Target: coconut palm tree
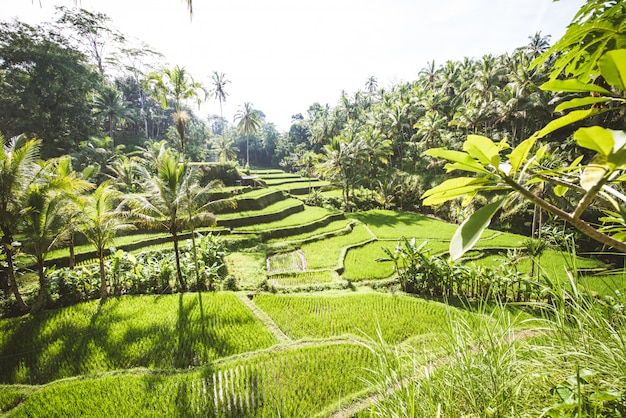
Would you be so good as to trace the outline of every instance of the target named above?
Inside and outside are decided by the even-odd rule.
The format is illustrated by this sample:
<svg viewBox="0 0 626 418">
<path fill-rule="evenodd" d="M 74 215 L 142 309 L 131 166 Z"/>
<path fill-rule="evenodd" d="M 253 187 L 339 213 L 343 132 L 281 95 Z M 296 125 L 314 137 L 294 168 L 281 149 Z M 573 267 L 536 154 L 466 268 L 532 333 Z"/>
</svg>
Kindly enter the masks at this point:
<svg viewBox="0 0 626 418">
<path fill-rule="evenodd" d="M 375 92 L 378 86 L 378 84 L 377 80 L 375 76 L 371 76 L 366 80 L 365 84 L 365 88 L 367 92 L 371 95 Z"/>
<path fill-rule="evenodd" d="M 37 311 L 45 307 L 48 295 L 44 262 L 48 252 L 61 242 L 69 233 L 73 233 L 70 226 L 66 223 L 68 211 L 68 201 L 75 199 L 78 193 L 84 192 L 91 187 L 90 183 L 79 178 L 75 172 L 71 170 L 70 157 L 66 156 L 58 159 L 50 160 L 42 165 L 40 170 L 31 181 L 25 192 L 23 210 L 24 227 L 23 234 L 26 239 L 26 247 L 35 256 L 40 287 L 37 301 L 32 310 Z"/>
<path fill-rule="evenodd" d="M 191 75 L 182 67 L 176 66 L 171 69 L 166 69 L 161 72 L 154 72 L 149 74 L 147 82 L 152 96 L 156 100 L 160 102 L 163 109 L 169 109 L 169 102 L 173 102 L 174 110 L 173 118 L 176 130 L 179 136 L 181 152 L 184 154 L 185 150 L 185 131 L 186 125 L 189 119 L 189 115 L 183 108 L 187 101 L 194 98 L 199 106 L 202 100 L 199 94 L 203 92 L 206 99 L 206 91 L 201 83 L 195 81 Z"/>
<path fill-rule="evenodd" d="M 251 103 L 245 102 L 236 113 L 234 118 L 236 122 L 238 120 L 237 127 L 238 132 L 246 137 L 246 167 L 249 167 L 249 136 L 257 133 L 261 126 L 261 120 L 259 116 L 259 112 L 253 108 Z"/>
<path fill-rule="evenodd" d="M 28 140 L 23 136 L 13 137 L 8 143 L 0 133 L 0 229 L 2 233 L 1 243 L 6 265 L 6 275 L 2 280 L 2 287 L 5 292 L 13 292 L 19 310 L 24 312 L 28 309 L 19 291 L 15 276 L 14 258 L 19 249 L 19 245 L 14 238 L 17 231 L 18 220 L 23 209 L 24 196 L 27 186 L 39 168 L 36 162 L 40 152 L 41 141 L 32 139 Z"/>
<path fill-rule="evenodd" d="M 94 246 L 99 262 L 101 285 L 101 299 L 107 298 L 107 283 L 104 262 L 105 252 L 113 243 L 114 239 L 118 232 L 135 229 L 135 227 L 129 220 L 129 213 L 121 210 L 119 205 L 120 197 L 120 192 L 114 188 L 110 182 L 103 182 L 92 194 L 84 196 L 81 204 L 81 208 L 83 213 L 80 226 L 80 230 L 90 243 Z"/>
<path fill-rule="evenodd" d="M 197 188 L 198 178 L 193 167 L 181 160 L 179 155 L 171 150 L 167 150 L 160 155 L 156 165 L 156 174 L 151 175 L 147 170 L 144 171 L 145 181 L 145 194 L 138 194 L 129 196 L 126 202 L 134 211 L 140 222 L 152 228 L 165 230 L 172 235 L 175 256 L 178 286 L 181 291 L 187 291 L 187 283 L 183 277 L 180 262 L 179 235 L 191 226 L 206 225 L 214 224 L 215 218 L 200 201 L 201 193 Z"/>
<path fill-rule="evenodd" d="M 115 126 L 119 121 L 122 125 L 127 122 L 133 122 L 134 120 L 132 111 L 129 106 L 129 102 L 123 100 L 121 93 L 116 88 L 109 86 L 105 86 L 96 96 L 94 102 L 94 114 L 105 118 L 108 126 L 108 134 L 111 139 L 111 149 L 114 149 L 113 132 Z"/>
<path fill-rule="evenodd" d="M 226 135 L 225 134 L 225 130 L 223 125 L 224 121 L 223 114 L 222 103 L 226 101 L 227 94 L 225 90 L 225 86 L 230 82 L 226 77 L 224 73 L 219 73 L 214 70 L 211 76 L 211 81 L 213 85 L 212 95 L 214 99 L 218 99 L 220 106 L 220 116 L 222 124 L 222 136 Z"/>
<path fill-rule="evenodd" d="M 320 156 L 316 153 L 312 151 L 306 151 L 301 155 L 296 164 L 298 166 L 305 170 L 305 174 L 308 178 L 309 190 L 309 194 L 311 194 L 311 178 L 313 174 L 313 169 L 318 162 Z"/>
<path fill-rule="evenodd" d="M 234 147 L 234 142 L 231 138 L 224 136 L 217 138 L 217 142 L 214 143 L 218 151 L 218 158 L 220 162 L 227 162 L 235 159 L 239 150 L 235 145 Z"/>
</svg>

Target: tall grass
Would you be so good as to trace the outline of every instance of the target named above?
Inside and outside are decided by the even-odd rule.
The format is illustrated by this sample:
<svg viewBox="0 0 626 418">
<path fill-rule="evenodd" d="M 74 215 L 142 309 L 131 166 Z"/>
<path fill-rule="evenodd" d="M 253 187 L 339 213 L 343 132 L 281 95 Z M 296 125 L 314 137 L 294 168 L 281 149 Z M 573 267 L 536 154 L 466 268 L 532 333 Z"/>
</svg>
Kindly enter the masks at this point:
<svg viewBox="0 0 626 418">
<path fill-rule="evenodd" d="M 490 315 L 465 316 L 450 322 L 446 353 L 428 367 L 410 368 L 423 353 L 410 349 L 390 357 L 388 350 L 376 347 L 378 362 L 374 381 L 383 397 L 360 416 L 507 417 L 626 417 L 626 314 L 623 297 L 619 294 L 601 299 L 592 296 L 571 281 L 569 288 L 559 286 L 552 289 L 546 303 L 533 303 L 529 306 L 542 314 L 541 318 L 526 320 L 523 331 L 504 309 L 497 309 Z"/>
</svg>

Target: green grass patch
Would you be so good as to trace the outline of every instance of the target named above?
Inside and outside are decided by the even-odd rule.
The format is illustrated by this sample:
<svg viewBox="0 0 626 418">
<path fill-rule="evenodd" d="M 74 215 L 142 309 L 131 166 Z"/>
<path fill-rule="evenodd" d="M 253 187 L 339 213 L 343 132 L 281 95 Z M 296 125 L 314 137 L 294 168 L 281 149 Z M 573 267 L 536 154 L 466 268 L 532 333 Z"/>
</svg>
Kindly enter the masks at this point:
<svg viewBox="0 0 626 418">
<path fill-rule="evenodd" d="M 295 235 L 291 235 L 285 238 L 280 238 L 268 240 L 268 244 L 280 244 L 295 243 L 326 234 L 330 234 L 335 233 L 339 234 L 343 230 L 345 230 L 352 221 L 347 219 L 343 219 L 341 220 L 333 221 L 326 225 L 318 228 L 312 231 Z"/>
<path fill-rule="evenodd" d="M 259 232 L 306 224 L 320 220 L 327 216 L 336 212 L 323 208 L 317 207 L 305 206 L 303 211 L 290 215 L 282 219 L 273 222 L 261 223 L 254 225 L 238 228 L 239 231 L 252 232 Z M 293 200 L 300 202 L 296 199 L 288 199 Z"/>
<path fill-rule="evenodd" d="M 238 286 L 245 289 L 255 288 L 266 279 L 266 257 L 264 253 L 258 252 L 235 252 L 227 255 L 224 259 L 225 266 L 228 273 L 236 278 Z"/>
<path fill-rule="evenodd" d="M 104 416 L 117 417 L 142 416 L 241 416 L 290 417 L 321 410 L 333 405 L 340 399 L 366 389 L 368 372 L 374 365 L 374 357 L 369 349 L 361 345 L 340 342 L 304 346 L 276 351 L 269 351 L 233 359 L 195 371 L 172 374 L 138 370 L 93 378 L 73 379 L 49 384 L 27 397 L 24 403 L 13 411 L 13 417 L 35 416 L 60 417 Z"/>
<path fill-rule="evenodd" d="M 307 191 L 309 187 L 312 188 L 318 188 L 330 186 L 331 182 L 318 180 L 319 181 L 312 181 L 309 185 L 309 182 L 301 183 L 303 182 L 296 182 L 288 183 L 272 186 L 275 189 L 281 190 L 287 192 L 300 192 Z"/>
<path fill-rule="evenodd" d="M 602 295 L 615 295 L 616 291 L 622 294 L 626 291 L 626 278 L 621 270 L 619 273 L 607 274 L 585 275 L 579 278 L 579 282 L 582 286 L 587 288 Z"/>
<path fill-rule="evenodd" d="M 454 316 L 457 311 L 440 303 L 399 295 L 372 293 L 370 294 L 345 294 L 337 296 L 283 295 L 260 294 L 255 296 L 254 302 L 271 317 L 287 335 L 294 339 L 335 337 L 349 334 L 361 337 L 368 337 L 378 341 L 377 333 L 379 328 L 384 340 L 389 343 L 397 343 L 413 336 L 436 331 L 443 331 L 449 328 L 448 309 Z"/>
<path fill-rule="evenodd" d="M 321 192 L 321 193 L 323 197 L 332 198 L 339 198 L 339 199 L 343 198 L 343 191 L 340 189 L 333 189 L 331 190 L 326 190 Z"/>
<path fill-rule="evenodd" d="M 309 181 L 314 182 L 318 181 L 318 179 L 312 178 L 311 179 L 295 175 L 287 176 L 276 177 L 272 176 L 272 178 L 265 178 L 263 179 L 266 184 L 271 187 L 290 183 L 293 184 L 308 184 Z"/>
<path fill-rule="evenodd" d="M 340 259 L 343 255 L 342 250 L 349 246 L 364 242 L 372 238 L 364 225 L 356 225 L 351 233 L 330 238 L 306 244 L 301 247 L 302 252 L 305 253 L 307 269 L 315 269 L 334 268 L 340 263 Z"/>
<path fill-rule="evenodd" d="M 302 202 L 296 199 L 292 198 L 288 198 L 274 203 L 268 206 L 261 210 L 238 211 L 231 213 L 227 213 L 219 215 L 218 220 L 227 220 L 236 219 L 255 216 L 261 215 L 278 213 L 286 209 L 287 209 L 302 205 Z"/>
<path fill-rule="evenodd" d="M 66 377 L 140 366 L 152 368 L 187 367 L 205 364 L 218 358 L 271 346 L 276 339 L 234 294 L 222 293 L 183 294 L 171 295 L 110 298 L 103 303 L 92 301 L 32 316 L 0 320 L 0 383 L 42 383 Z"/>
<path fill-rule="evenodd" d="M 376 236 L 381 239 L 391 239 L 405 237 L 410 238 L 415 237 L 419 240 L 432 238 L 442 240 L 451 238 L 456 230 L 457 226 L 423 215 L 412 213 L 399 212 L 384 210 L 371 210 L 371 211 L 348 214 L 347 216 L 359 220 L 369 226 Z"/>
<path fill-rule="evenodd" d="M 268 272 L 271 273 L 281 272 L 302 271 L 306 269 L 304 255 L 300 250 L 278 254 L 268 257 Z"/>
<path fill-rule="evenodd" d="M 327 270 L 322 270 L 318 271 L 310 271 L 294 273 L 273 274 L 268 277 L 268 283 L 273 286 L 290 287 L 303 287 L 312 286 L 320 284 L 329 284 L 339 280 L 339 276 L 335 271 Z"/>
<path fill-rule="evenodd" d="M 393 253 L 398 241 L 376 241 L 368 243 L 363 246 L 349 249 L 344 262 L 345 269 L 343 274 L 344 278 L 356 281 L 364 280 L 381 279 L 391 276 L 394 272 L 394 267 L 393 262 L 377 262 L 376 259 L 388 257 L 382 248 L 386 248 Z M 431 255 L 447 251 L 449 244 L 447 241 L 429 241 L 423 250 L 429 250 Z M 423 241 L 416 240 L 418 245 Z"/>
</svg>

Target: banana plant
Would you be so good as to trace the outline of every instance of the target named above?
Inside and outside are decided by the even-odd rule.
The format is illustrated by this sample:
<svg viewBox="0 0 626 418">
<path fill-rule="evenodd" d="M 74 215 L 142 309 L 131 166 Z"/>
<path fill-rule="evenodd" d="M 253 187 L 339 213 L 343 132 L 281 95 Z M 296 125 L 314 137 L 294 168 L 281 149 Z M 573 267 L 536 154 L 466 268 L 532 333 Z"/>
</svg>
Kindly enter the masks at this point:
<svg viewBox="0 0 626 418">
<path fill-rule="evenodd" d="M 568 113 L 556 119 L 512 149 L 505 140 L 497 142 L 481 135 L 469 135 L 460 151 L 437 148 L 427 150 L 424 154 L 450 161 L 445 167 L 448 172 L 462 171 L 471 174 L 449 179 L 422 194 L 425 205 L 438 205 L 463 196 L 465 205 L 477 194 L 486 192 L 496 196 L 492 202 L 473 213 L 458 228 L 450 243 L 451 259 L 458 259 L 478 241 L 482 233 L 498 210 L 520 195 L 544 210 L 567 222 L 586 235 L 621 252 L 626 252 L 626 195 L 620 191 L 626 179 L 626 132 L 608 129 L 598 126 L 579 128 L 573 135 L 577 145 L 596 153 L 591 161 L 583 163 L 584 155 L 577 157 L 569 166 L 555 169 L 544 169 L 539 162 L 548 151 L 547 145 L 540 146 L 539 140 L 561 128 L 605 112 L 626 110 L 626 49 L 607 52 L 598 61 L 599 72 L 607 87 L 592 82 L 584 83 L 577 79 L 547 81 L 541 88 L 548 90 L 589 94 L 563 103 L 555 110 Z M 551 183 L 557 199 L 568 193 L 579 200 L 572 210 L 567 210 L 533 191 L 536 185 Z M 583 214 L 592 206 L 606 213 L 600 220 L 605 224 L 599 228 L 583 218 Z"/>
</svg>

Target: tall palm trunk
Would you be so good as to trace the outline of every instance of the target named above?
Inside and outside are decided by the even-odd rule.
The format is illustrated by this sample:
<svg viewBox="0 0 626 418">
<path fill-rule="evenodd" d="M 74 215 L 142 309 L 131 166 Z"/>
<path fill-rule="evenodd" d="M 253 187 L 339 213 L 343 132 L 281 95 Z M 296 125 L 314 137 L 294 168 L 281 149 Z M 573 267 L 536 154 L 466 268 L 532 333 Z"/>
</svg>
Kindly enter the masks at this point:
<svg viewBox="0 0 626 418">
<path fill-rule="evenodd" d="M 103 249 L 99 249 L 98 251 L 99 265 L 101 281 L 101 299 L 106 299 L 108 294 L 107 293 L 107 287 L 105 271 L 104 260 L 104 253 Z"/>
<path fill-rule="evenodd" d="M 181 291 L 185 292 L 187 290 L 186 285 L 183 278 L 180 262 L 179 244 L 178 240 L 178 236 L 176 231 L 172 232 L 175 256 L 177 275 L 178 282 L 180 287 Z"/>
<path fill-rule="evenodd" d="M 37 256 L 37 269 L 39 281 L 39 291 L 37 301 L 30 312 L 37 312 L 45 307 L 46 303 L 48 299 L 48 292 L 45 274 L 44 259 L 39 253 Z"/>
<path fill-rule="evenodd" d="M 9 292 L 13 293 L 17 303 L 18 309 L 23 313 L 28 311 L 28 307 L 23 300 L 16 282 L 14 260 L 14 254 L 12 246 L 13 238 L 12 234 L 8 231 L 4 231 L 4 235 L 2 241 L 3 248 L 6 258 L 8 282 Z"/>
</svg>

